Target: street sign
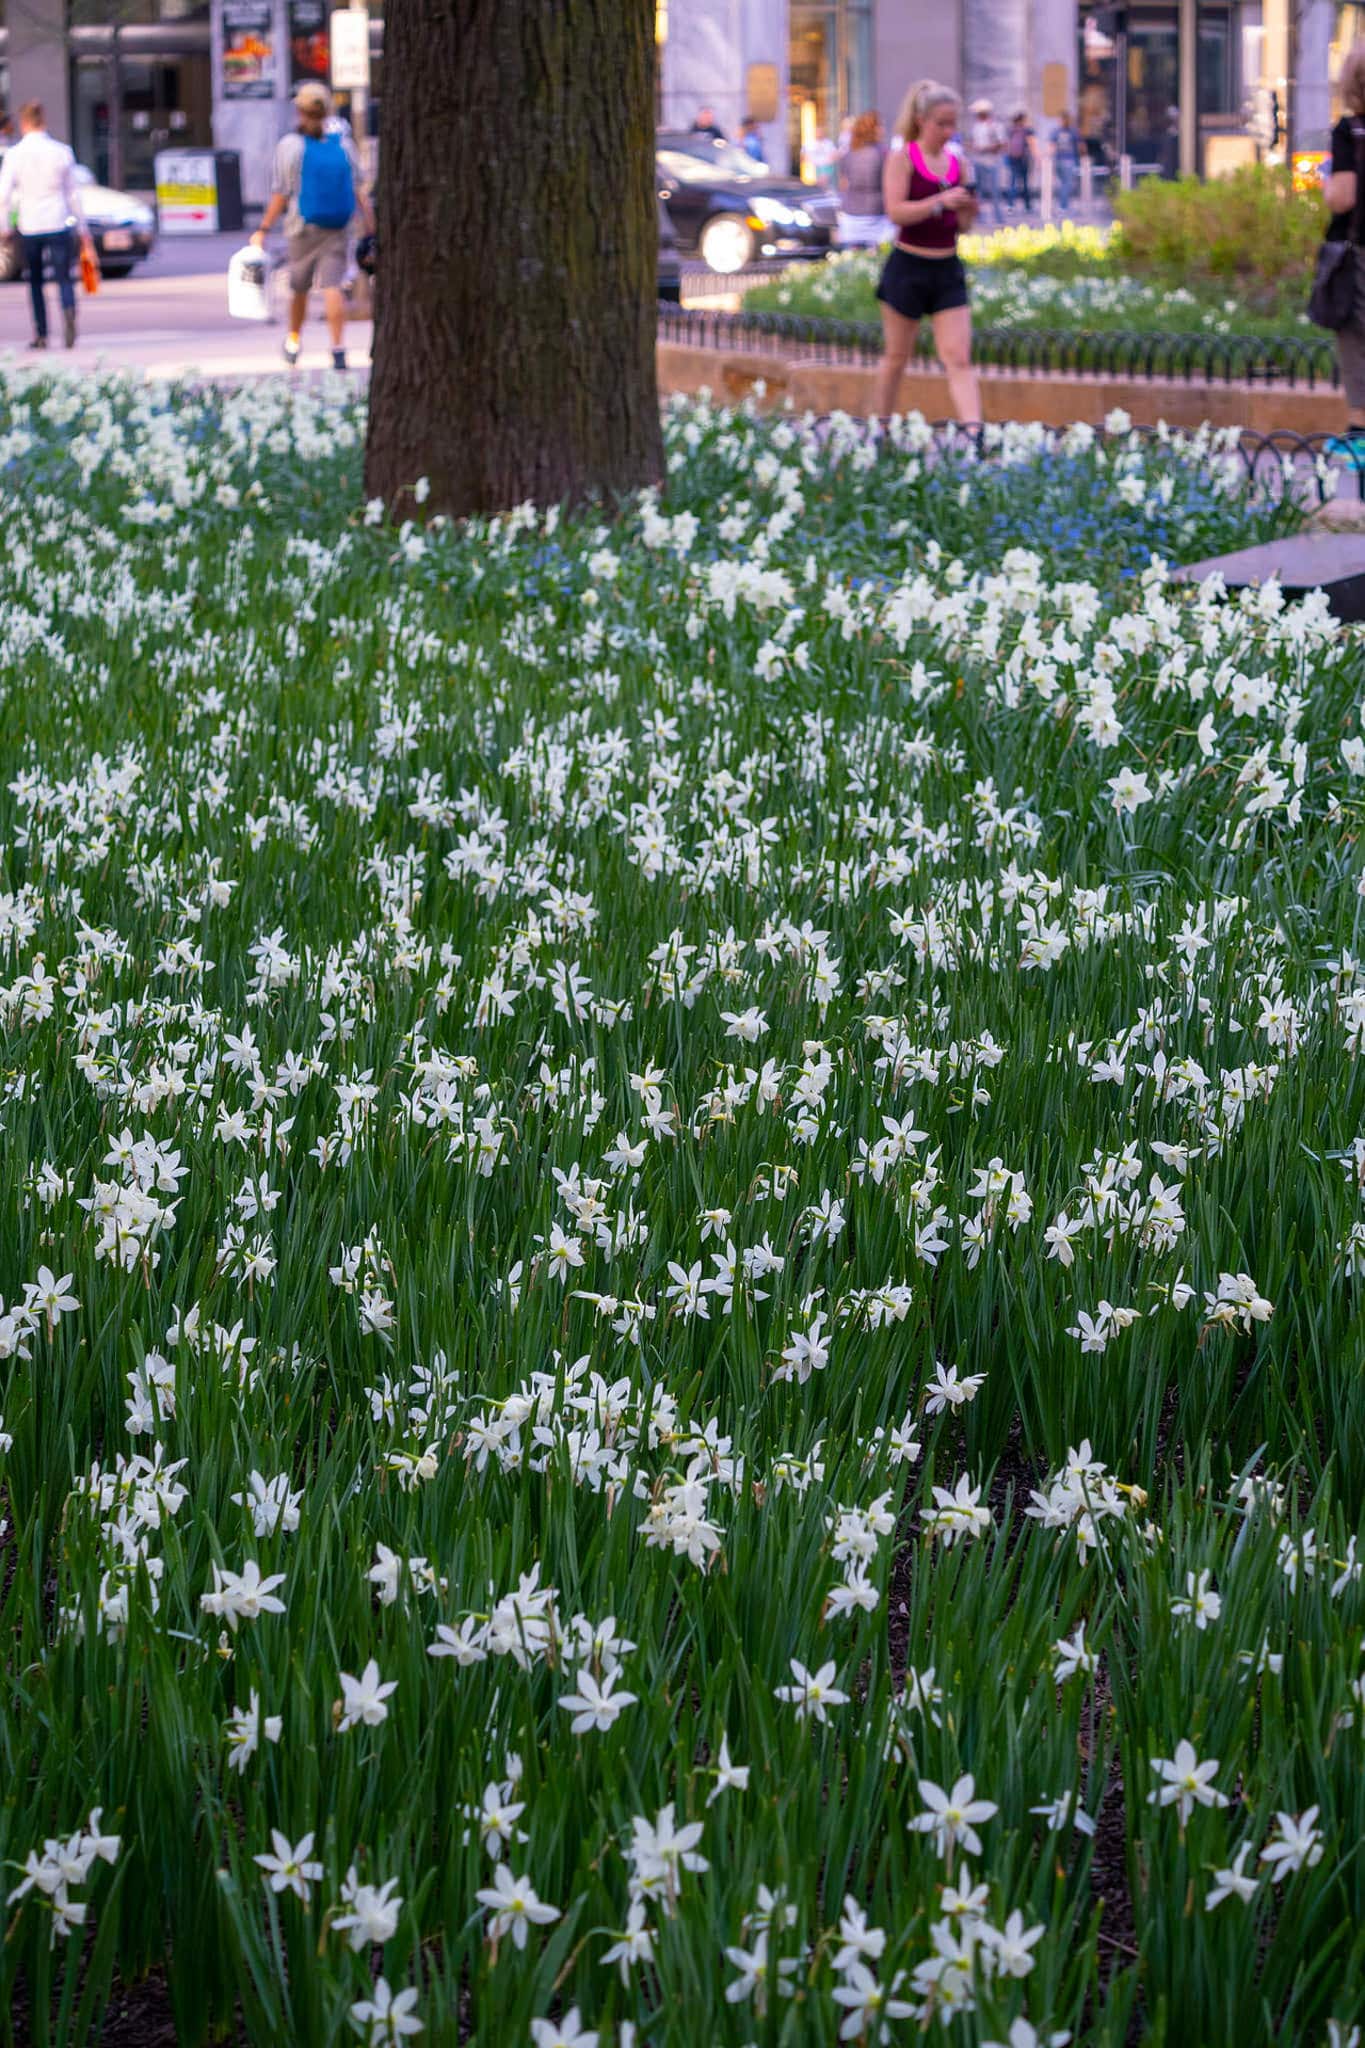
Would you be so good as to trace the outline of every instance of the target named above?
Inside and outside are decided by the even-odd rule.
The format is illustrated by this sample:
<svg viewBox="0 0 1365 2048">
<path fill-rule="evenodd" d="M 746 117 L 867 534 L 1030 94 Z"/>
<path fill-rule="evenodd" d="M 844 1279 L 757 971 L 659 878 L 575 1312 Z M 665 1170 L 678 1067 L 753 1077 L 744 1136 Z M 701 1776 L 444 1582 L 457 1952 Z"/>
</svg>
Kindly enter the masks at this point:
<svg viewBox="0 0 1365 2048">
<path fill-rule="evenodd" d="M 161 151 L 154 158 L 155 193 L 159 230 L 164 235 L 217 232 L 218 225 L 217 171 L 214 156 L 208 152 Z"/>
<path fill-rule="evenodd" d="M 333 90 L 351 92 L 368 90 L 370 78 L 369 43 L 369 14 L 352 8 L 333 10 L 330 19 L 331 80 Z"/>
</svg>

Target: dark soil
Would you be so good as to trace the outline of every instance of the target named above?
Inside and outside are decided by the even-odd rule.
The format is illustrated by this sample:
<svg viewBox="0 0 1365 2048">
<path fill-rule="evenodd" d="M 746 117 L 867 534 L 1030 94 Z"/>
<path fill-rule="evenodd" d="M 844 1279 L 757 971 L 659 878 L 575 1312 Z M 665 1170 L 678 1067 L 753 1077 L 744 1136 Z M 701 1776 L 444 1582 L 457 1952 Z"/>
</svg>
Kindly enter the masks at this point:
<svg viewBox="0 0 1365 2048">
<path fill-rule="evenodd" d="M 158 1968 L 133 1987 L 114 1982 L 103 2010 L 102 2023 L 95 2037 L 99 2048 L 179 2048 L 174 2012 L 164 1972 Z M 15 1988 L 8 2015 L 16 2048 L 30 2048 L 34 2039 L 27 1988 L 21 1980 Z M 227 2039 L 226 2048 L 246 2048 L 248 2036 L 239 2023 Z"/>
</svg>

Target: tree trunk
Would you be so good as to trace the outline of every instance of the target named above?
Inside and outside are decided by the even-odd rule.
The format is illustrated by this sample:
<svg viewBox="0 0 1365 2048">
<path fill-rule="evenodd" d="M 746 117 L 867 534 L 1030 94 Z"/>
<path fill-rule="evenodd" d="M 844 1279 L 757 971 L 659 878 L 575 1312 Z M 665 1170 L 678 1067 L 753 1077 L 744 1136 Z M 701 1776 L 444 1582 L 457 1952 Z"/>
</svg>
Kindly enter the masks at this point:
<svg viewBox="0 0 1365 2048">
<path fill-rule="evenodd" d="M 654 0 L 387 0 L 378 189 L 377 323 L 366 456 L 366 488 L 401 515 L 411 511 L 416 480 L 429 479 L 428 511 L 461 515 L 612 494 L 659 480 L 662 462 L 655 362 L 657 223 L 653 128 Z"/>
</svg>

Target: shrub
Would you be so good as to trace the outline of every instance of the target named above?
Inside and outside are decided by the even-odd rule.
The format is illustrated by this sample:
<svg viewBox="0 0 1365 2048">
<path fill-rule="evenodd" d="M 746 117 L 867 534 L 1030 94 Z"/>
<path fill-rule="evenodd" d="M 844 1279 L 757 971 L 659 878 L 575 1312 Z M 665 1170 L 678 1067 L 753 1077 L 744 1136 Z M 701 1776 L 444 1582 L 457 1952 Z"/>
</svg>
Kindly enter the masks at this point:
<svg viewBox="0 0 1365 2048">
<path fill-rule="evenodd" d="M 1149 179 L 1118 199 L 1117 261 L 1123 269 L 1191 285 L 1235 281 L 1251 306 L 1267 311 L 1283 303 L 1287 293 L 1306 293 L 1314 252 L 1326 222 L 1319 195 L 1294 192 L 1284 171 L 1251 165 L 1226 178 L 1203 183 L 1191 177 L 1171 182 Z"/>
</svg>

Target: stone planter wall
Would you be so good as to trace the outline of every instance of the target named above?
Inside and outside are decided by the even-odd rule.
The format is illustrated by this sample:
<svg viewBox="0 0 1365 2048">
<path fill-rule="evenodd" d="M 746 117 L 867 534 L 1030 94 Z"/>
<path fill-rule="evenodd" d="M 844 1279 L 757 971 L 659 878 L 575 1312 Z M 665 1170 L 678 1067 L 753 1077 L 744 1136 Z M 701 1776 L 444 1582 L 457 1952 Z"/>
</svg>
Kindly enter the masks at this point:
<svg viewBox="0 0 1365 2048">
<path fill-rule="evenodd" d="M 988 421 L 1037 421 L 1060 427 L 1079 420 L 1099 426 L 1117 408 L 1138 422 L 1193 430 L 1202 424 L 1243 427 L 1257 432 L 1332 433 L 1344 427 L 1347 407 L 1341 390 L 1270 384 L 1235 384 L 1077 374 L 1012 372 L 986 367 L 980 371 L 984 413 Z M 737 403 L 758 393 L 762 404 L 776 408 L 790 399 L 797 410 L 867 416 L 874 410 L 874 368 L 788 360 L 777 353 L 717 349 L 661 340 L 657 352 L 661 393 L 695 393 L 707 387 L 723 402 Z M 898 409 L 940 419 L 951 416 L 945 376 L 929 366 L 909 369 L 902 380 Z"/>
</svg>

